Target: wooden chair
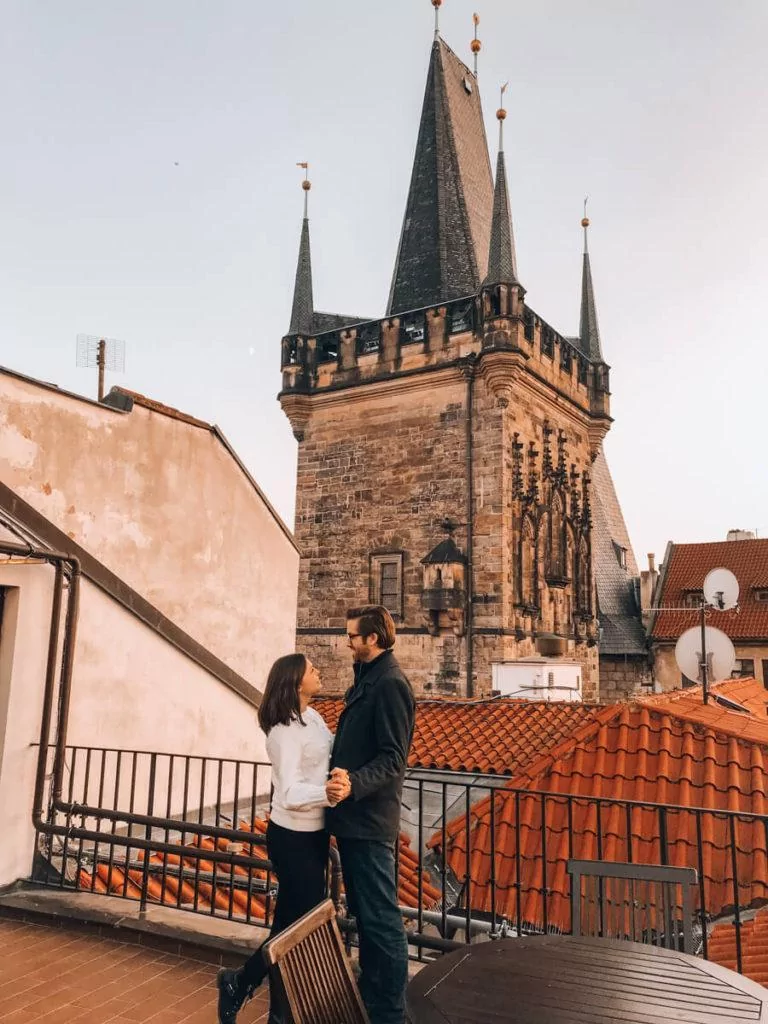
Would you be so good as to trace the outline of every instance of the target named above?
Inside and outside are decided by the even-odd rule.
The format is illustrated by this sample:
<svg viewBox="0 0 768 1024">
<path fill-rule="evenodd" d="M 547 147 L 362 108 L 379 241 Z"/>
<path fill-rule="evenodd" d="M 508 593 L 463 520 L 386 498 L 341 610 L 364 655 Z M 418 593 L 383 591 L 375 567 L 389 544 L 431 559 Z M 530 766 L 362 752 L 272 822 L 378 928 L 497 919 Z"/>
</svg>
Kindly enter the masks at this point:
<svg viewBox="0 0 768 1024">
<path fill-rule="evenodd" d="M 691 887 L 697 884 L 697 871 L 692 868 L 600 861 L 570 860 L 566 868 L 572 877 L 572 934 L 580 936 L 590 936 L 643 942 L 694 954 L 692 929 L 693 911 Z"/>
<path fill-rule="evenodd" d="M 263 954 L 276 988 L 290 1009 L 293 1024 L 370 1024 L 348 960 L 345 953 L 333 902 L 326 900 L 263 946 Z"/>
</svg>

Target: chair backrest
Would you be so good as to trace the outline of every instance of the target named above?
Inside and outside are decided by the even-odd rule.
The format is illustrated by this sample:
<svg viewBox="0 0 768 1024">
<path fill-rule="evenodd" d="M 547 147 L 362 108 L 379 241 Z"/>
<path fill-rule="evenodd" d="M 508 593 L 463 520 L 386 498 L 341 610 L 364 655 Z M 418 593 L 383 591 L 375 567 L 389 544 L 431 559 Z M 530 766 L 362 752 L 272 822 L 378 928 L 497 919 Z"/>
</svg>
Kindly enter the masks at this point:
<svg viewBox="0 0 768 1024">
<path fill-rule="evenodd" d="M 348 960 L 346 956 L 332 901 L 327 899 L 264 945 L 263 956 L 274 978 L 275 974 L 291 1012 L 294 1024 L 370 1024 Z"/>
<path fill-rule="evenodd" d="M 693 953 L 692 919 L 693 915 L 692 887 L 697 884 L 697 871 L 692 868 L 602 861 L 570 860 L 567 866 L 572 878 L 572 931 L 574 935 L 595 936 L 649 943 Z"/>
</svg>

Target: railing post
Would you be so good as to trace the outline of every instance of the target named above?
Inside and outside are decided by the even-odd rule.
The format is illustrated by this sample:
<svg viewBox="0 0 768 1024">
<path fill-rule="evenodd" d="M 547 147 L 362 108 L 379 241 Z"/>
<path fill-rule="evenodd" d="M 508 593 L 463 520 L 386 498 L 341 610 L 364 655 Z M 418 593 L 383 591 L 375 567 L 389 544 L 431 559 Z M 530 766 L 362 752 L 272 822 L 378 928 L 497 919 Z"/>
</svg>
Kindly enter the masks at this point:
<svg viewBox="0 0 768 1024">
<path fill-rule="evenodd" d="M 729 815 L 729 831 L 731 862 L 733 879 L 734 913 L 734 922 L 736 945 L 737 971 L 743 974 L 742 942 L 740 907 L 740 897 L 738 875 L 737 841 L 736 828 L 736 816 L 732 811 Z"/>
<path fill-rule="evenodd" d="M 139 916 L 142 920 L 146 918 L 149 874 L 149 860 L 152 853 L 146 848 L 143 858 L 143 873 L 140 899 Z M 148 815 L 152 815 L 154 811 L 154 798 L 156 767 L 156 754 L 152 753 L 150 757 L 150 768 L 148 784 Z M 148 823 L 145 828 L 145 837 L 147 841 L 151 840 L 152 827 Z"/>
</svg>

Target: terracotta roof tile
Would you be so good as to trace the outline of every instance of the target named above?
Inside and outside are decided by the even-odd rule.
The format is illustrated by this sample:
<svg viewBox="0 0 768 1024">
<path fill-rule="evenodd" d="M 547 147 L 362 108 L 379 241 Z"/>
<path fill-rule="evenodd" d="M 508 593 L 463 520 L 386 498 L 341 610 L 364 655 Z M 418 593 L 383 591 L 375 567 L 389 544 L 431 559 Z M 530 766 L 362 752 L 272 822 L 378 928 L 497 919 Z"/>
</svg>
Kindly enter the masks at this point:
<svg viewBox="0 0 768 1024">
<path fill-rule="evenodd" d="M 520 920 L 534 926 L 570 930 L 569 877 L 565 869 L 569 858 L 662 863 L 658 812 L 643 808 L 633 808 L 628 825 L 624 808 L 602 806 L 599 844 L 596 805 L 588 800 L 571 802 L 572 840 L 569 844 L 567 796 L 617 799 L 768 814 L 768 722 L 736 712 L 694 706 L 688 697 L 664 695 L 662 700 L 605 707 L 568 738 L 535 761 L 494 796 L 496 911 L 517 920 L 517 886 L 520 882 Z M 687 811 L 667 811 L 666 821 L 669 864 L 697 867 L 698 827 L 700 821 L 707 912 L 717 917 L 734 903 L 728 820 L 712 814 L 697 815 Z M 472 807 L 469 843 L 463 815 L 448 824 L 447 860 L 459 879 L 465 878 L 469 848 L 470 902 L 475 909 L 491 910 L 490 796 Z M 741 907 L 768 899 L 768 838 L 764 821 L 738 821 L 737 866 Z M 428 843 L 435 849 L 442 843 L 439 832 Z M 542 848 L 542 823 L 545 831 L 546 855 Z M 548 890 L 546 914 L 542 890 Z"/>
<path fill-rule="evenodd" d="M 593 721 L 600 706 L 580 703 L 530 701 L 505 698 L 476 701 L 436 700 L 417 700 L 414 738 L 408 766 L 462 772 L 515 775 L 542 752 L 563 740 L 585 723 Z M 323 717 L 331 730 L 335 731 L 344 700 L 322 697 L 312 704 Z"/>
<path fill-rule="evenodd" d="M 758 912 L 752 920 L 742 921 L 740 934 L 743 972 L 746 976 L 768 988 L 768 908 Z M 732 923 L 722 923 L 715 927 L 708 941 L 708 958 L 732 970 L 737 970 L 736 926 Z"/>
<path fill-rule="evenodd" d="M 190 871 L 214 872 L 214 862 L 183 857 L 184 846 L 179 846 L 179 854 L 151 854 L 148 862 L 156 869 L 150 874 L 147 888 L 150 901 L 172 906 L 197 904 L 198 909 L 209 912 L 212 905 L 227 914 L 231 908 L 233 917 L 263 923 L 268 921 L 265 894 L 255 893 L 249 897 L 245 889 L 231 885 L 233 876 L 245 880 L 249 878 L 249 870 L 236 864 L 232 869 L 220 863 L 216 865 L 216 884 L 191 877 L 181 881 L 170 872 L 163 877 L 161 869 L 163 864 L 176 869 L 181 865 Z M 140 866 L 125 871 L 123 866 L 102 861 L 96 865 L 95 877 L 84 870 L 79 871 L 78 887 L 104 894 L 110 893 L 139 900 L 144 875 Z M 402 906 L 417 907 L 419 894 L 419 874 L 418 855 L 411 849 L 409 837 L 401 833 L 399 841 L 399 899 Z M 440 890 L 434 887 L 426 874 L 422 871 L 421 888 L 423 909 L 435 908 L 441 898 Z M 189 844 L 207 850 L 232 851 L 229 840 L 204 838 Z M 257 818 L 252 825 L 241 821 L 240 830 L 261 835 L 266 833 L 267 820 Z M 245 843 L 239 853 L 260 858 L 266 856 L 263 845 Z M 255 881 L 266 881 L 266 871 L 254 868 L 250 877 Z"/>
<path fill-rule="evenodd" d="M 686 592 L 701 590 L 707 573 L 718 566 L 730 569 L 737 577 L 740 587 L 740 612 L 707 612 L 707 623 L 721 629 L 734 640 L 768 638 L 768 601 L 757 601 L 754 589 L 763 586 L 768 578 L 768 539 L 695 544 L 673 544 L 669 553 L 658 601 L 659 606 L 677 607 L 681 605 Z M 657 614 L 651 632 L 654 639 L 676 640 L 686 629 L 698 623 L 697 610 L 690 611 L 676 612 L 662 611 Z"/>
</svg>

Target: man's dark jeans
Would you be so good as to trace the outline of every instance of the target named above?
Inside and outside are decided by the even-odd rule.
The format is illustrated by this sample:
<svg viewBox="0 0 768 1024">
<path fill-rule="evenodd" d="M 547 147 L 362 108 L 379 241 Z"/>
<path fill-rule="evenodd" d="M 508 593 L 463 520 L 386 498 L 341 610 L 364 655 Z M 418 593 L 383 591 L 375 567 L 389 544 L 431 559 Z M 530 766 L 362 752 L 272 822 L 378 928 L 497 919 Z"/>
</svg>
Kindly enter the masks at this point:
<svg viewBox="0 0 768 1024">
<path fill-rule="evenodd" d="M 398 905 L 393 844 L 361 839 L 337 838 L 349 911 L 356 919 L 359 939 L 360 991 L 372 1024 L 403 1024 L 405 1017 L 405 992 L 408 976 L 408 949 L 405 929 Z"/>
</svg>

